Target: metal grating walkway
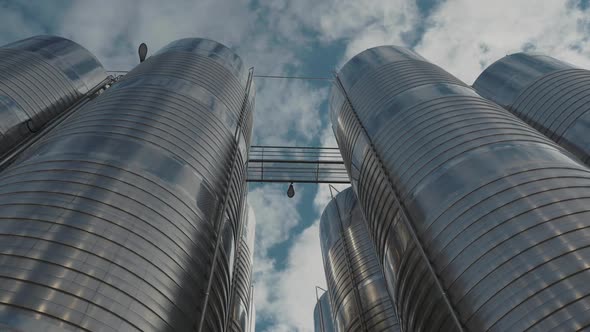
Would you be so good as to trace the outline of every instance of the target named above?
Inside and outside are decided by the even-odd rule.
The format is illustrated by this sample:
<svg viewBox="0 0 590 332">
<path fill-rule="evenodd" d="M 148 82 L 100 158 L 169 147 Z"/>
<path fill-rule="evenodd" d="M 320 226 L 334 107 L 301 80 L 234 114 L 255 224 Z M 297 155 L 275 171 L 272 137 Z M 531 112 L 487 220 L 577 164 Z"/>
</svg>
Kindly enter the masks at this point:
<svg viewBox="0 0 590 332">
<path fill-rule="evenodd" d="M 251 146 L 249 156 L 247 182 L 283 182 L 306 183 L 350 183 L 339 149 L 338 148 L 326 147 L 297 147 L 275 146 Z"/>
</svg>

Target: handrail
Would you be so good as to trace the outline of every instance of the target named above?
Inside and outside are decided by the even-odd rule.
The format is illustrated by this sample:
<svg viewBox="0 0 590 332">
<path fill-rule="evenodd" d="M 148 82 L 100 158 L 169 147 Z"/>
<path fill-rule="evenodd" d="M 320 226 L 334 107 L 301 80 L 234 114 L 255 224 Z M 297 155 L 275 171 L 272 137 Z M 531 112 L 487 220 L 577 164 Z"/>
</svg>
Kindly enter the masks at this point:
<svg viewBox="0 0 590 332">
<path fill-rule="evenodd" d="M 84 105 L 90 101 L 97 93 L 97 92 L 111 84 L 117 79 L 110 75 L 102 81 L 84 95 L 72 105 L 46 124 L 39 130 L 35 132 L 22 143 L 23 144 L 18 145 L 0 157 L 0 170 L 7 168 L 18 156 L 48 134 L 56 127 L 72 115 Z"/>
</svg>

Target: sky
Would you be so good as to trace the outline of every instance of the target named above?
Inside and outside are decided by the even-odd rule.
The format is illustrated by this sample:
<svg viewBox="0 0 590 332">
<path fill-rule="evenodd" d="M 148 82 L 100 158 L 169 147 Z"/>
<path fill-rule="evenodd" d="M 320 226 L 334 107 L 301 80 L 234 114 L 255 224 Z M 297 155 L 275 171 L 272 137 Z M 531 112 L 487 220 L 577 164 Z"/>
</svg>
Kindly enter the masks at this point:
<svg viewBox="0 0 590 332">
<path fill-rule="evenodd" d="M 470 85 L 489 64 L 505 55 L 525 50 L 548 54 L 581 67 L 590 68 L 590 0 L 291 0 L 180 0 L 176 1 L 138 0 L 46 0 L 0 0 L 0 45 L 38 34 L 53 34 L 72 39 L 89 49 L 108 70 L 128 70 L 137 64 L 137 45 L 146 41 L 151 53 L 177 38 L 202 37 L 216 40 L 234 49 L 259 75 L 330 76 L 353 56 L 370 47 L 391 44 L 409 47 Z M 290 200 L 286 195 L 287 184 L 252 184 L 249 188 L 250 217 L 257 220 L 254 270 L 257 331 L 312 331 L 315 285 L 326 288 L 320 249 L 318 224 L 321 213 L 330 198 L 327 185 L 295 185 L 296 195 Z M 256 98 L 254 144 L 301 146 L 336 146 L 328 118 L 329 82 L 256 79 Z"/>
</svg>

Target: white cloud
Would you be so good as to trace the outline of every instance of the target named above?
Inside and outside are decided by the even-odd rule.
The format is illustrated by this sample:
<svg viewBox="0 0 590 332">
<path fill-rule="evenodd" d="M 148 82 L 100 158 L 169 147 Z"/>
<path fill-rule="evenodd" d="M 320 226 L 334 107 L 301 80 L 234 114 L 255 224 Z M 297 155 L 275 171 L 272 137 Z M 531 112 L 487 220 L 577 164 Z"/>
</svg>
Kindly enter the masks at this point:
<svg viewBox="0 0 590 332">
<path fill-rule="evenodd" d="M 320 107 L 327 97 L 328 90 L 324 88 L 316 89 L 305 82 L 292 80 L 281 80 L 267 79 L 258 84 L 259 91 L 257 95 L 254 131 L 256 143 L 271 145 L 309 145 L 311 141 L 319 135 L 322 123 L 320 115 L 321 111 Z"/>
<path fill-rule="evenodd" d="M 136 48 L 142 42 L 146 42 L 152 53 L 175 39 L 189 37 L 198 37 L 211 38 L 227 45 L 237 46 L 255 31 L 256 14 L 248 9 L 248 0 L 228 1 L 209 0 L 197 1 L 184 0 L 165 2 L 154 0 L 145 1 L 133 0 L 126 1 L 107 0 L 94 2 L 84 1 L 75 1 L 65 12 L 59 31 L 65 36 L 81 42 L 91 50 L 107 67 L 117 69 L 128 69 L 137 63 Z"/>
<path fill-rule="evenodd" d="M 59 9 L 60 1 L 56 0 L 51 3 L 44 1 L 39 1 L 32 3 L 23 1 L 19 2 L 4 1 L 0 1 L 0 21 L 2 24 L 0 27 L 0 45 L 6 44 L 35 35 L 42 34 L 47 34 L 52 26 L 54 21 L 60 18 L 61 13 Z"/>
<path fill-rule="evenodd" d="M 291 230 L 300 223 L 301 216 L 297 210 L 297 205 L 304 193 L 299 191 L 293 198 L 288 198 L 286 194 L 287 185 L 283 184 L 268 184 L 249 191 L 248 196 L 248 203 L 255 213 L 256 221 L 256 249 L 257 257 L 265 257 L 269 249 L 278 244 L 288 240 Z"/>
<path fill-rule="evenodd" d="M 590 19 L 589 12 L 568 5 L 574 2 L 566 0 L 522 0 L 518 1 L 500 0 L 490 2 L 467 0 L 446 0 L 427 21 L 430 26 L 416 50 L 428 59 L 438 64 L 461 79 L 470 84 L 475 80 L 482 70 L 496 60 L 508 54 L 521 51 L 526 47 L 534 46 L 535 50 L 581 66 L 590 67 L 590 43 L 588 39 L 590 32 Z"/>
<path fill-rule="evenodd" d="M 256 260 L 255 275 L 256 282 L 255 289 L 256 307 L 258 311 L 258 315 L 275 323 L 266 331 L 312 331 L 313 323 L 313 310 L 316 301 L 315 294 L 315 285 L 325 287 L 325 278 L 323 270 L 323 264 L 319 244 L 319 229 L 317 220 L 313 225 L 304 230 L 295 240 L 289 254 L 287 267 L 283 270 L 277 270 L 273 261 L 268 259 L 264 260 L 260 259 Z"/>
<path fill-rule="evenodd" d="M 330 123 L 327 123 L 325 127 L 322 130 L 320 136 L 320 145 L 323 147 L 331 147 L 329 148 L 337 147 L 337 143 L 332 127 Z"/>
<path fill-rule="evenodd" d="M 307 0 L 284 2 L 277 5 L 275 0 L 266 0 L 261 2 L 270 12 L 270 16 L 276 18 L 269 23 L 285 38 L 289 38 L 295 42 L 304 43 L 310 41 L 305 36 L 307 31 L 314 33 L 321 42 L 326 43 L 343 40 L 346 44 L 346 49 L 343 59 L 346 60 L 363 50 L 370 47 L 386 44 L 404 45 L 403 35 L 412 31 L 419 19 L 419 14 L 415 1 L 401 0 L 369 0 L 365 1 L 347 0 L 331 0 L 318 2 L 314 0 Z"/>
<path fill-rule="evenodd" d="M 25 21 L 23 17 L 19 15 L 15 15 L 10 11 L 6 11 L 2 10 L 0 13 L 0 20 L 8 27 L 1 39 L 2 40 L 2 44 L 6 44 L 16 40 L 24 38 L 32 35 L 32 31 Z"/>
</svg>

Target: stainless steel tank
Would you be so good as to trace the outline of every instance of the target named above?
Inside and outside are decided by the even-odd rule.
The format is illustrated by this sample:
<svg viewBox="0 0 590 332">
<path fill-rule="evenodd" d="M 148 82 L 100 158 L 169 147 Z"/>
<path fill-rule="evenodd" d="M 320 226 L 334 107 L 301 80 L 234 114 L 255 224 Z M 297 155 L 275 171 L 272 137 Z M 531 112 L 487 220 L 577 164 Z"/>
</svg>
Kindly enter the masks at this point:
<svg viewBox="0 0 590 332">
<path fill-rule="evenodd" d="M 496 104 L 485 99 L 453 76 L 411 51 L 396 46 L 383 46 L 364 51 L 348 62 L 339 72 L 331 97 L 331 120 L 336 137 L 383 266 L 390 293 L 394 296 L 403 331 L 474 331 L 575 330 L 590 325 L 590 229 L 590 170 L 566 151 Z"/>
<path fill-rule="evenodd" d="M 548 56 L 529 53 L 516 53 L 505 57 L 497 61 L 483 71 L 473 85 L 474 89 L 482 96 L 499 104 L 574 154 L 586 164 L 590 164 L 590 106 L 590 70 L 582 69 Z"/>
<path fill-rule="evenodd" d="M 228 330 L 239 332 L 248 332 L 250 328 L 250 318 L 253 314 L 252 300 L 252 271 L 255 236 L 255 220 L 248 218 L 248 205 L 244 203 L 244 210 L 242 214 L 242 233 L 239 238 L 237 255 L 232 283 L 232 294 L 230 318 Z"/>
<path fill-rule="evenodd" d="M 332 312 L 332 318 L 337 331 L 400 331 L 396 312 L 385 282 L 383 272 L 365 220 L 353 190 L 349 188 L 337 194 L 325 208 L 320 220 L 320 240 L 325 271 Z"/>
<path fill-rule="evenodd" d="M 106 79 L 107 75 L 102 66 L 94 56 L 79 44 L 64 38 L 53 36 L 35 36 L 0 47 L 0 156 L 16 146 L 51 120 L 71 106 L 87 93 Z"/>
<path fill-rule="evenodd" d="M 318 299 L 314 308 L 314 332 L 334 332 L 336 331 L 334 327 L 332 312 L 330 305 L 330 300 L 328 292 L 324 292 Z"/>
<path fill-rule="evenodd" d="M 173 42 L 135 68 L 118 83 L 83 107 L 28 150 L 0 175 L 0 325 L 16 330 L 37 331 L 77 330 L 98 331 L 223 331 L 229 307 L 230 285 L 243 200 L 245 165 L 252 118 L 253 93 L 248 93 L 248 74 L 238 56 L 225 46 L 211 40 L 191 38 Z"/>
</svg>

